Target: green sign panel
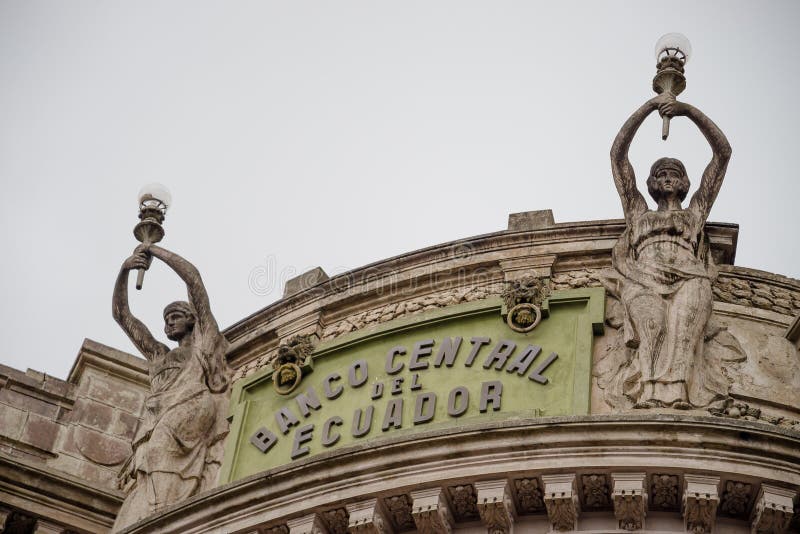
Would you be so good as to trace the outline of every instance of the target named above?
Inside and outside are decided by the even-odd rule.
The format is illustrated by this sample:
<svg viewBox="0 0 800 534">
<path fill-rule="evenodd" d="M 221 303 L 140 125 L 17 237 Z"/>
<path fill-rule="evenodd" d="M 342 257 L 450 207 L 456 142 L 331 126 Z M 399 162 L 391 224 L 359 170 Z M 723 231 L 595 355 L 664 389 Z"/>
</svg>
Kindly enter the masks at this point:
<svg viewBox="0 0 800 534">
<path fill-rule="evenodd" d="M 600 288 L 555 291 L 542 306 L 545 319 L 527 335 L 513 331 L 501 317 L 502 302 L 495 298 L 434 310 L 349 334 L 318 346 L 313 354 L 313 369 L 304 369 L 301 382 L 289 394 L 281 395 L 275 390 L 271 367 L 237 382 L 232 395 L 232 424 L 223 462 L 221 482 L 228 482 L 300 459 L 350 445 L 433 429 L 453 426 L 464 427 L 489 420 L 528 417 L 589 414 L 591 358 L 593 335 L 602 333 L 604 316 L 604 290 Z"/>
</svg>

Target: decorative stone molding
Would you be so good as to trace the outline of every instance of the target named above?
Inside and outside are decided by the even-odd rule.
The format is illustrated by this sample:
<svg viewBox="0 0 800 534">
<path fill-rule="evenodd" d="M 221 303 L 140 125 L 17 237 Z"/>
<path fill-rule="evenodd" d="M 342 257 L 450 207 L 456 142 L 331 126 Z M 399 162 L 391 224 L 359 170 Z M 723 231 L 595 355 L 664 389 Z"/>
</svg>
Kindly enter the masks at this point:
<svg viewBox="0 0 800 534">
<path fill-rule="evenodd" d="M 718 489 L 720 481 L 719 477 L 695 475 L 684 475 L 683 513 L 686 530 L 694 534 L 708 534 L 712 532 L 714 527 L 717 509 L 719 502 Z"/>
<path fill-rule="evenodd" d="M 477 491 L 477 506 L 480 517 L 490 534 L 507 534 L 513 532 L 513 528 L 515 512 L 514 505 L 507 479 L 500 480 L 476 482 L 475 487 Z"/>
<path fill-rule="evenodd" d="M 612 473 L 611 477 L 613 481 L 613 491 L 612 495 L 615 517 L 618 521 L 620 529 L 630 531 L 643 529 L 647 508 L 646 473 Z"/>
<path fill-rule="evenodd" d="M 789 490 L 766 484 L 762 484 L 753 512 L 752 534 L 783 534 L 787 531 L 792 520 L 794 511 L 794 499 L 797 495 L 796 491 Z"/>
<path fill-rule="evenodd" d="M 381 501 L 377 499 L 370 499 L 353 504 L 349 504 L 346 506 L 349 517 L 349 521 L 348 528 L 351 534 L 394 534 L 394 530 L 392 527 L 385 507 Z"/>
<path fill-rule="evenodd" d="M 602 474 L 581 475 L 581 481 L 582 489 L 581 494 L 583 498 L 582 504 L 585 506 L 585 509 L 605 509 L 611 507 L 611 501 L 609 495 L 609 484 L 607 476 Z"/>
<path fill-rule="evenodd" d="M 721 514 L 733 517 L 739 517 L 746 516 L 752 499 L 752 485 L 747 483 L 732 481 L 727 481 L 724 485 L 723 493 L 720 499 L 720 503 L 719 510 Z"/>
<path fill-rule="evenodd" d="M 474 487 L 468 483 L 463 485 L 451 486 L 448 489 L 450 494 L 452 506 L 452 511 L 457 521 L 467 521 L 479 519 L 479 513 L 477 507 L 477 496 Z"/>
<path fill-rule="evenodd" d="M 292 519 L 287 521 L 288 530 L 289 534 L 329 534 L 329 531 L 323 521 L 319 514 L 310 514 L 296 519 Z"/>
<path fill-rule="evenodd" d="M 4 507 L 0 504 L 0 534 L 4 533 L 7 518 L 12 514 L 11 510 Z"/>
<path fill-rule="evenodd" d="M 407 495 L 403 494 L 384 498 L 384 504 L 388 512 L 388 515 L 396 531 L 401 532 L 407 530 L 413 530 L 415 527 L 415 522 L 412 513 L 412 507 L 411 498 Z"/>
<path fill-rule="evenodd" d="M 377 308 L 352 315 L 325 328 L 322 335 L 322 340 L 327 341 L 347 333 L 375 324 L 383 323 L 393 319 L 426 311 L 462 303 L 480 300 L 503 293 L 503 284 L 496 283 L 485 286 L 453 289 L 430 295 L 415 298 L 397 303 L 393 303 Z"/>
<path fill-rule="evenodd" d="M 714 416 L 753 421 L 757 421 L 795 430 L 800 430 L 800 420 L 795 419 L 783 416 L 775 416 L 764 413 L 760 408 L 753 407 L 746 403 L 735 399 L 729 398 L 720 406 L 712 408 L 708 410 Z"/>
<path fill-rule="evenodd" d="M 518 510 L 522 513 L 535 513 L 545 510 L 542 491 L 539 481 L 535 478 L 522 478 L 514 481 L 514 487 L 517 498 L 518 506 Z"/>
<path fill-rule="evenodd" d="M 768 310 L 787 315 L 795 315 L 800 314 L 800 285 L 796 281 L 753 271 L 739 268 L 740 273 L 721 273 L 712 288 L 715 300 Z M 759 275 L 767 276 L 776 280 L 757 281 L 752 278 Z M 747 276 L 748 271 L 752 271 L 753 277 Z"/>
<path fill-rule="evenodd" d="M 555 290 L 560 290 L 573 289 L 587 287 L 602 287 L 599 276 L 600 269 L 581 269 L 566 272 L 556 273 L 551 277 L 552 288 Z"/>
<path fill-rule="evenodd" d="M 448 504 L 444 491 L 440 488 L 434 488 L 430 489 L 417 491 L 411 493 L 412 505 L 412 515 L 417 528 L 420 534 L 434 534 L 451 533 L 455 523 L 454 518 Z"/>
<path fill-rule="evenodd" d="M 265 530 L 265 534 L 289 534 L 289 527 L 286 525 L 279 525 L 277 526 L 270 527 Z"/>
<path fill-rule="evenodd" d="M 545 475 L 541 477 L 544 484 L 544 499 L 549 521 L 553 530 L 559 531 L 577 530 L 577 521 L 580 509 L 576 488 L 576 478 L 574 474 L 565 475 Z"/>
<path fill-rule="evenodd" d="M 665 511 L 669 510 L 673 511 L 679 509 L 680 502 L 679 499 L 679 479 L 677 475 L 661 474 L 653 474 L 651 477 L 650 498 L 651 503 L 650 505 L 653 510 Z"/>
<path fill-rule="evenodd" d="M 320 514 L 327 526 L 331 534 L 346 534 L 348 526 L 349 519 L 347 511 L 345 508 L 336 508 L 338 509 L 324 511 Z"/>
</svg>

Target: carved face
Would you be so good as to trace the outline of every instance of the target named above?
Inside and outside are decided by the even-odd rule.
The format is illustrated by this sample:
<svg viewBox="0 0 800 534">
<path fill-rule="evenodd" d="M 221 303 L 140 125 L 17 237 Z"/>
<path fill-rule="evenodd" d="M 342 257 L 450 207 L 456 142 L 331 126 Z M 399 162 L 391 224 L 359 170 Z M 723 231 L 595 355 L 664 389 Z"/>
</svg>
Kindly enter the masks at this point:
<svg viewBox="0 0 800 534">
<path fill-rule="evenodd" d="M 651 175 L 647 180 L 648 191 L 653 199 L 657 202 L 661 199 L 668 200 L 672 198 L 682 201 L 688 193 L 690 185 L 688 177 L 676 168 L 666 167 L 658 170 L 655 175 Z"/>
<path fill-rule="evenodd" d="M 169 312 L 165 317 L 165 326 L 164 331 L 169 339 L 178 342 L 191 332 L 194 324 L 194 318 L 178 310 L 174 310 Z"/>
</svg>

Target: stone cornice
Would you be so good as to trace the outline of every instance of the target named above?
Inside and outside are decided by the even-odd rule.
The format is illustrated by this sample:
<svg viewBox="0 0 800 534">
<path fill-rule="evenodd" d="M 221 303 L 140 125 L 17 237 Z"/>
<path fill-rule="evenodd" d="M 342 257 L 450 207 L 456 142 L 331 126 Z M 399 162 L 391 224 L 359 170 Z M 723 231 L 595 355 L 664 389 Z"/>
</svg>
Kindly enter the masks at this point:
<svg viewBox="0 0 800 534">
<path fill-rule="evenodd" d="M 543 254 L 570 261 L 580 257 L 582 263 L 590 264 L 599 256 L 610 258 L 610 250 L 626 227 L 623 219 L 597 221 L 558 223 L 542 229 L 519 231 L 501 231 L 453 241 L 406 253 L 358 268 L 326 280 L 267 306 L 227 328 L 224 333 L 232 345 L 232 353 L 298 316 L 320 310 L 363 307 L 364 302 L 375 303 L 375 292 L 391 283 L 400 289 L 413 285 L 419 293 L 438 289 L 429 283 L 432 274 L 459 271 L 466 273 L 494 268 L 502 281 L 500 261 Z M 706 229 L 716 254 L 729 264 L 734 259 L 739 225 L 724 223 L 708 223 Z"/>
<path fill-rule="evenodd" d="M 217 529 L 234 531 L 340 506 L 342 502 L 360 502 L 389 488 L 397 492 L 462 483 L 472 480 L 494 480 L 596 469 L 601 457 L 604 470 L 656 473 L 675 470 L 722 477 L 731 476 L 796 488 L 800 485 L 800 433 L 759 423 L 674 414 L 632 414 L 626 415 L 547 418 L 487 423 L 463 431 L 457 428 L 386 439 L 309 458 L 231 483 L 172 507 L 128 529 L 128 534 L 157 531 L 189 533 Z"/>
<path fill-rule="evenodd" d="M 11 457 L 0 452 L 0 501 L 21 510 L 37 514 L 46 509 L 50 511 L 49 518 L 78 529 L 99 533 L 107 532 L 112 525 L 123 499 L 122 492 L 104 490 L 95 484 L 40 465 L 31 464 L 18 457 Z"/>
</svg>

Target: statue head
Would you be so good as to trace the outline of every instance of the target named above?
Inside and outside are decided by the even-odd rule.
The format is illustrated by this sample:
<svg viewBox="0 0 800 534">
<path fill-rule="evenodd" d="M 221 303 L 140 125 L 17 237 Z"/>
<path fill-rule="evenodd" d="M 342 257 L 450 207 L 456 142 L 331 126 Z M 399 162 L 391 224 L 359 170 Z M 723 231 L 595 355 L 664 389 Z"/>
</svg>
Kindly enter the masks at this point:
<svg viewBox="0 0 800 534">
<path fill-rule="evenodd" d="M 659 159 L 652 165 L 647 182 L 648 191 L 653 199 L 657 202 L 661 199 L 674 195 L 681 201 L 685 199 L 689 191 L 690 183 L 683 163 L 679 159 L 663 157 Z"/>
<path fill-rule="evenodd" d="M 191 333 L 197 318 L 196 313 L 193 307 L 189 302 L 183 301 L 175 301 L 166 306 L 163 313 L 165 324 L 164 330 L 168 338 L 171 340 L 180 342 L 185 336 Z"/>
</svg>

